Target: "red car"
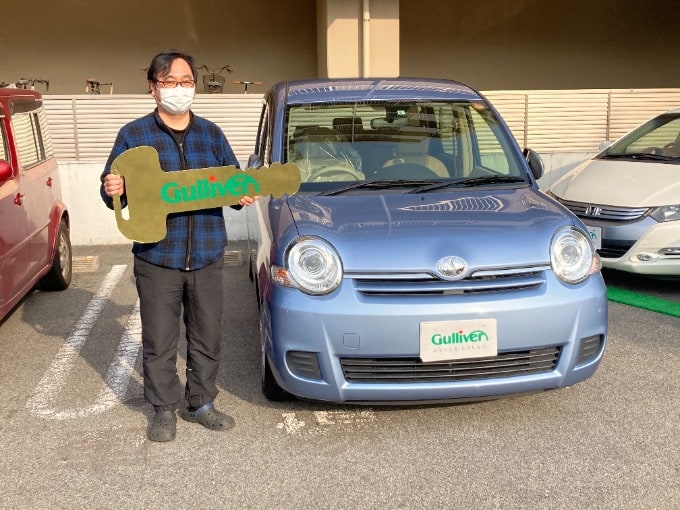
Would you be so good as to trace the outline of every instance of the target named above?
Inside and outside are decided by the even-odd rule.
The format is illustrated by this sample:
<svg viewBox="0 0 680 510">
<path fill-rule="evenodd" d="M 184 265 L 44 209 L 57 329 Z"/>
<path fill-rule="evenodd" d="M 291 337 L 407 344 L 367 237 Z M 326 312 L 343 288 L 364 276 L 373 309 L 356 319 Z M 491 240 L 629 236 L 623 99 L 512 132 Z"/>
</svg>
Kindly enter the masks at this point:
<svg viewBox="0 0 680 510">
<path fill-rule="evenodd" d="M 29 90 L 0 88 L 0 320 L 4 319 L 20 300 L 37 285 L 43 290 L 64 290 L 70 285 L 72 273 L 72 255 L 70 239 L 68 210 L 61 198 L 61 188 L 57 163 L 55 158 L 40 92 Z"/>
</svg>

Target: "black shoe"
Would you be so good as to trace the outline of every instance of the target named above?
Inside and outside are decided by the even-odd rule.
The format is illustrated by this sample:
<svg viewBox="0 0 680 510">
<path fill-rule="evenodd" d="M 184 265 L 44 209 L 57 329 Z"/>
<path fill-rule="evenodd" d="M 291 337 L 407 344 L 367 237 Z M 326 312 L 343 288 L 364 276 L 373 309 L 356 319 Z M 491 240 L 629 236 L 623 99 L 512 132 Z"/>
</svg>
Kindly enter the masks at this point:
<svg viewBox="0 0 680 510">
<path fill-rule="evenodd" d="M 149 428 L 147 434 L 149 440 L 159 442 L 174 441 L 176 434 L 176 427 L 177 419 L 175 411 L 157 411 Z"/>
<path fill-rule="evenodd" d="M 236 424 L 233 418 L 215 409 L 214 404 L 210 402 L 194 410 L 186 409 L 180 411 L 180 417 L 189 422 L 198 423 L 211 430 L 225 430 L 231 428 Z"/>
</svg>

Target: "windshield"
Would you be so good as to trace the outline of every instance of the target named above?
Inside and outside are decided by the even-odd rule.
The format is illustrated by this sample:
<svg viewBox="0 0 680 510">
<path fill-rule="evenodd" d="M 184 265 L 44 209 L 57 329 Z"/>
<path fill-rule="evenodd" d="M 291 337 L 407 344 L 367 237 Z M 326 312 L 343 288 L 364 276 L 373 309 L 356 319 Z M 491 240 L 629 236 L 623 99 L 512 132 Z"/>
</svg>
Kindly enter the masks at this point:
<svg viewBox="0 0 680 510">
<path fill-rule="evenodd" d="M 481 102 L 440 102 L 412 101 L 404 102 L 295 105 L 287 107 L 283 161 L 296 163 L 301 168 L 303 189 L 328 189 L 328 186 L 304 186 L 305 183 L 339 183 L 348 184 L 367 181 L 399 181 L 402 187 L 405 180 L 413 180 L 415 185 L 423 186 L 423 182 L 443 182 L 480 177 L 514 177 L 526 180 L 514 143 L 501 127 L 491 111 Z M 506 185 L 514 180 L 493 179 L 485 182 Z"/>
<path fill-rule="evenodd" d="M 680 114 L 665 114 L 654 118 L 640 126 L 610 146 L 601 156 L 606 158 L 651 156 L 657 160 L 677 160 L 680 156 Z"/>
</svg>

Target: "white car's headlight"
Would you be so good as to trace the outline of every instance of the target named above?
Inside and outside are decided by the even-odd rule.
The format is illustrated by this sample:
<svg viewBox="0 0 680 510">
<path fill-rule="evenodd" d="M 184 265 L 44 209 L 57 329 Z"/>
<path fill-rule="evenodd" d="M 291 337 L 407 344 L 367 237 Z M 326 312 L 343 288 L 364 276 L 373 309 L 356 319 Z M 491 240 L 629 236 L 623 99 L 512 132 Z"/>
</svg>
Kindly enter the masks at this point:
<svg viewBox="0 0 680 510">
<path fill-rule="evenodd" d="M 330 243 L 320 238 L 314 237 L 300 237 L 294 241 L 286 253 L 285 262 L 285 267 L 275 266 L 271 268 L 272 277 L 277 284 L 290 287 L 296 288 L 308 294 L 317 295 L 328 294 L 338 287 L 342 279 L 343 270 L 341 261 L 337 253 Z"/>
<path fill-rule="evenodd" d="M 601 265 L 599 257 L 595 252 L 589 239 L 585 233 L 575 227 L 562 227 L 553 235 L 550 251 L 551 264 L 554 272 L 562 281 L 572 284 L 578 283 L 600 270 Z"/>
<path fill-rule="evenodd" d="M 670 205 L 666 206 L 660 207 L 654 209 L 650 216 L 659 222 L 674 221 L 680 220 L 680 205 Z"/>
</svg>

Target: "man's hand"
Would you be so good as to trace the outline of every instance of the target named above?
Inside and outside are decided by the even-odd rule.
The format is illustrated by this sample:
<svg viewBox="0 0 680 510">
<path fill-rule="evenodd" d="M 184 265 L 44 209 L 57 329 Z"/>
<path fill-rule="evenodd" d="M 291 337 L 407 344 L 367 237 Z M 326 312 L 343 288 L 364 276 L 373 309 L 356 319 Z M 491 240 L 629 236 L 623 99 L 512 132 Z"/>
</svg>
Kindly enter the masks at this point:
<svg viewBox="0 0 680 510">
<path fill-rule="evenodd" d="M 105 194 L 110 197 L 117 196 L 117 195 L 122 196 L 125 192 L 125 185 L 124 178 L 119 175 L 111 174 L 107 174 L 104 179 L 103 185 Z"/>
<path fill-rule="evenodd" d="M 248 206 L 251 205 L 261 197 L 257 196 L 253 197 L 248 196 L 244 196 L 239 200 L 238 205 L 244 206 Z"/>
</svg>

